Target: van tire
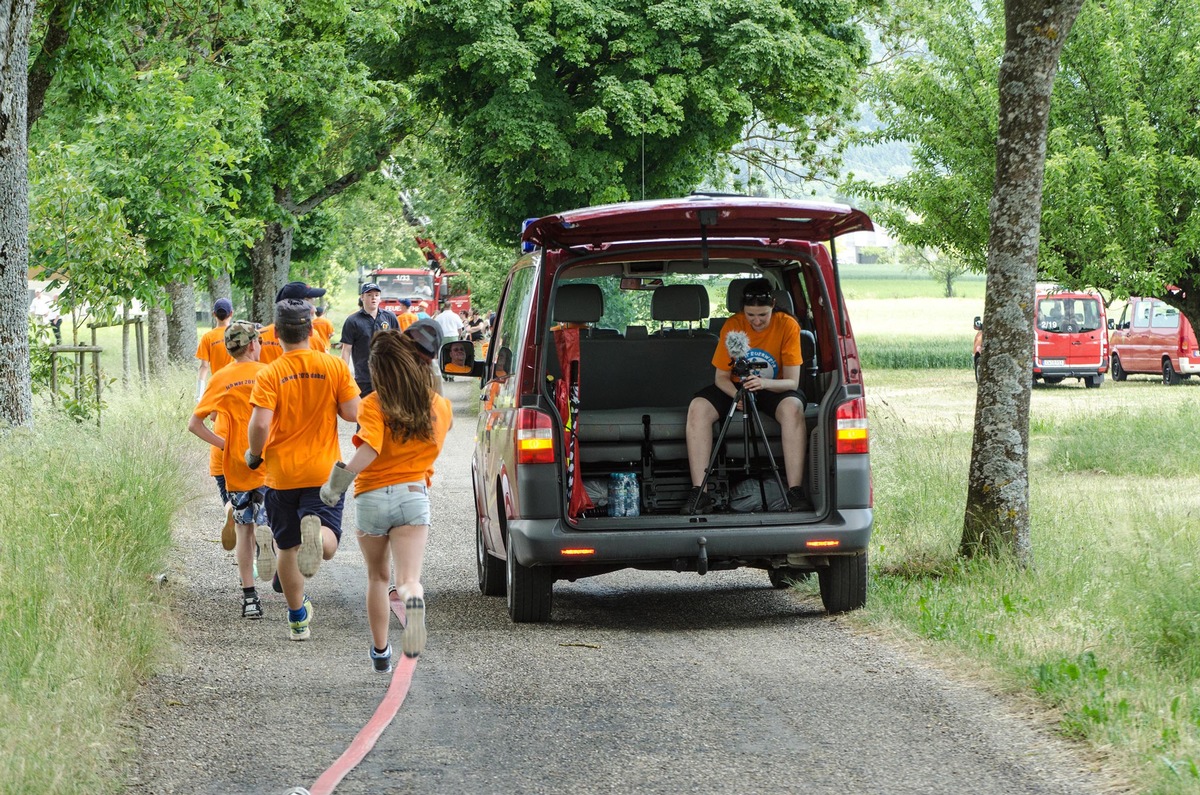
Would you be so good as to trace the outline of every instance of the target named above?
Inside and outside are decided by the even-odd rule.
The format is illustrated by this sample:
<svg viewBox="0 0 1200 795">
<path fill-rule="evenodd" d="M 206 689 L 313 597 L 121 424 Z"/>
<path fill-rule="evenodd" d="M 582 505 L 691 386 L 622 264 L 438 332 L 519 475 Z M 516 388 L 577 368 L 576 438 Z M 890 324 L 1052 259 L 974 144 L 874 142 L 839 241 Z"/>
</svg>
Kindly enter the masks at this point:
<svg viewBox="0 0 1200 795">
<path fill-rule="evenodd" d="M 476 520 L 477 558 L 477 571 L 478 583 L 481 594 L 487 596 L 504 596 L 506 591 L 506 577 L 504 561 L 490 554 L 486 547 L 483 536 L 483 529 L 477 511 Z"/>
<path fill-rule="evenodd" d="M 868 552 L 864 552 L 853 556 L 836 556 L 830 557 L 828 566 L 818 569 L 818 577 L 822 601 L 829 614 L 836 614 L 859 609 L 865 606 L 866 602 L 868 579 Z"/>
<path fill-rule="evenodd" d="M 1084 382 L 1086 388 L 1099 388 L 1103 381 L 1103 375 L 1097 374 L 1098 375 L 1086 376 L 1082 379 Z"/>
<path fill-rule="evenodd" d="M 1164 385 L 1171 386 L 1178 385 L 1181 380 L 1179 375 L 1175 370 L 1169 359 L 1163 359 L 1162 380 Z"/>
<path fill-rule="evenodd" d="M 548 621 L 551 613 L 552 599 L 553 573 L 550 567 L 525 567 L 517 561 L 514 551 L 510 545 L 506 555 L 505 568 L 508 612 L 512 621 L 516 623 L 540 623 Z"/>
<path fill-rule="evenodd" d="M 1110 374 L 1113 381 L 1124 382 L 1127 378 L 1127 374 L 1122 367 L 1119 356 L 1115 353 L 1111 355 L 1110 370 Z"/>
</svg>

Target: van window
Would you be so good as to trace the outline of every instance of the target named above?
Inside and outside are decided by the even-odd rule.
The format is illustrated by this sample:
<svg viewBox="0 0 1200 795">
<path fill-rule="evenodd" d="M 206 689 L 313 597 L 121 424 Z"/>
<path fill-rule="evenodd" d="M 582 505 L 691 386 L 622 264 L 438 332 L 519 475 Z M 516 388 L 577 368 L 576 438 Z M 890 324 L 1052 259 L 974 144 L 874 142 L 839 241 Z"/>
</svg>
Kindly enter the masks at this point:
<svg viewBox="0 0 1200 795">
<path fill-rule="evenodd" d="M 1174 329 L 1179 328 L 1179 313 L 1177 309 L 1162 303 L 1159 303 L 1154 306 L 1151 322 L 1151 328 Z"/>
<path fill-rule="evenodd" d="M 530 324 L 522 321 L 529 317 L 533 294 L 535 267 L 525 267 L 513 272 L 501 304 L 495 335 L 489 346 L 489 353 L 491 357 L 489 378 L 494 382 L 487 408 L 510 408 L 516 405 L 517 378 L 511 377 L 520 361 L 514 362 L 514 358 L 519 359 L 524 349 L 523 344 Z"/>
<path fill-rule="evenodd" d="M 1101 325 L 1101 309 L 1098 299 L 1082 298 L 1047 297 L 1038 302 L 1037 326 L 1040 330 L 1056 333 L 1078 333 L 1098 330 Z"/>
<path fill-rule="evenodd" d="M 1152 305 L 1150 301 L 1140 301 L 1136 306 L 1135 312 L 1132 323 L 1132 328 L 1148 328 L 1150 325 L 1150 316 Z"/>
</svg>

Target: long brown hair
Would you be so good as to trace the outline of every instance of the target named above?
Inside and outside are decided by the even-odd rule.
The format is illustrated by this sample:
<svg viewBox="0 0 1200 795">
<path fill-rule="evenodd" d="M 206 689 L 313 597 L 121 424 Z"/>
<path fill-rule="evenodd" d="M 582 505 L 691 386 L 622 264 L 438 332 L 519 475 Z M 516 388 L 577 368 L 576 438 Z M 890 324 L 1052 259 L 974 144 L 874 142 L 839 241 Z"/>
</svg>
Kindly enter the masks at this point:
<svg viewBox="0 0 1200 795">
<path fill-rule="evenodd" d="M 434 394 L 430 377 L 430 367 L 411 338 L 394 329 L 385 329 L 377 332 L 371 337 L 368 364 L 372 382 L 378 396 L 384 418 L 395 439 L 406 441 L 413 439 L 433 441 L 432 399 Z"/>
</svg>

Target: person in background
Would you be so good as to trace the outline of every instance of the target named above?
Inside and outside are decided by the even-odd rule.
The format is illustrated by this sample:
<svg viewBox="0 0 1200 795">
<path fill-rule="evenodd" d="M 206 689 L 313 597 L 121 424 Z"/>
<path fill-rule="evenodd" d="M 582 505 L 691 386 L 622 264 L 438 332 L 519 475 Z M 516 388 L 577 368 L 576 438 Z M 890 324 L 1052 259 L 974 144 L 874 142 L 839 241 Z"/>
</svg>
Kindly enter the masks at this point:
<svg viewBox="0 0 1200 795">
<path fill-rule="evenodd" d="M 448 303 L 443 302 L 439 312 L 434 319 L 438 324 L 441 330 L 444 339 L 459 339 L 462 335 L 464 325 L 462 319 L 457 312 L 450 308 Z"/>
<path fill-rule="evenodd" d="M 360 287 L 360 309 L 344 321 L 341 336 L 341 358 L 350 368 L 362 396 L 368 395 L 374 390 L 368 365 L 370 339 L 379 331 L 399 328 L 398 318 L 391 311 L 380 309 L 381 291 L 377 284 L 367 282 Z"/>
<path fill-rule="evenodd" d="M 486 322 L 477 310 L 472 310 L 464 326 L 465 337 L 475 343 L 483 341 L 487 327 Z"/>
<path fill-rule="evenodd" d="M 401 332 L 405 330 L 419 319 L 416 313 L 412 308 L 412 302 L 408 299 L 399 299 L 402 309 L 396 313 L 398 324 L 398 328 Z"/>
<path fill-rule="evenodd" d="M 215 322 L 214 327 L 200 338 L 195 356 L 199 361 L 196 397 L 198 401 L 205 390 L 205 384 L 210 375 L 230 363 L 232 359 L 226 350 L 224 335 L 232 319 L 233 309 L 230 299 L 220 298 L 213 303 L 212 316 Z"/>
<path fill-rule="evenodd" d="M 322 560 L 330 560 L 335 555 L 341 538 L 342 502 L 328 507 L 318 494 L 331 467 L 340 457 L 337 419 L 356 422 L 359 408 L 358 389 L 344 361 L 310 349 L 312 306 L 303 299 L 284 299 L 275 306 L 275 324 L 285 353 L 258 373 L 250 398 L 252 409 L 247 431 L 246 464 L 253 470 L 265 463 L 266 511 L 277 551 L 277 579 L 288 606 L 289 638 L 298 642 L 309 639 L 313 605 L 305 591 L 305 579 L 314 576 Z"/>
<path fill-rule="evenodd" d="M 417 321 L 404 331 L 405 335 L 413 339 L 418 353 L 429 369 L 429 375 L 432 387 L 437 394 L 442 394 L 441 374 L 439 369 L 438 362 L 443 338 L 439 327 L 431 318 Z"/>
<path fill-rule="evenodd" d="M 312 307 L 312 299 L 325 296 L 325 289 L 310 287 L 305 282 L 295 281 L 287 284 L 277 292 L 275 302 L 292 299 L 305 301 Z M 260 331 L 261 350 L 260 359 L 265 365 L 274 361 L 282 355 L 283 349 L 276 332 L 274 323 L 263 327 Z M 314 327 L 309 340 L 309 349 L 324 353 L 328 348 L 327 341 Z"/>
<path fill-rule="evenodd" d="M 429 493 L 433 467 L 453 421 L 450 400 L 436 393 L 425 375 L 427 365 L 413 338 L 390 330 L 375 334 L 370 343 L 369 367 L 378 389 L 362 402 L 359 414 L 360 427 L 353 440 L 357 450 L 348 463 L 336 462 L 320 495 L 327 505 L 337 504 L 356 477 L 355 500 L 359 545 L 368 569 L 366 606 L 373 643 L 369 655 L 375 671 L 385 673 L 392 671 L 392 649 L 388 639 L 389 613 L 388 599 L 390 566 L 394 558 L 396 570 L 396 588 L 406 607 L 402 649 L 406 657 L 417 657 L 424 649 L 426 641 L 424 592 L 421 577 L 424 554 L 431 522 Z"/>
<path fill-rule="evenodd" d="M 326 308 L 324 305 L 316 305 L 313 326 L 314 333 L 320 335 L 324 350 L 328 351 L 330 346 L 330 342 L 335 332 L 334 324 L 325 316 Z"/>
<path fill-rule="evenodd" d="M 254 583 L 256 556 L 258 576 L 265 580 L 273 579 L 275 558 L 264 506 L 263 473 L 250 470 L 244 459 L 247 442 L 247 429 L 251 413 L 250 396 L 257 374 L 264 366 L 257 360 L 260 349 L 257 325 L 246 321 L 236 321 L 225 326 L 223 345 L 233 360 L 214 374 L 188 422 L 189 431 L 212 446 L 220 454 L 225 486 L 236 533 L 235 555 L 242 588 L 242 618 L 261 619 L 264 612 Z M 205 418 L 218 417 L 213 426 L 224 429 L 223 433 L 216 433 L 205 425 Z"/>
</svg>

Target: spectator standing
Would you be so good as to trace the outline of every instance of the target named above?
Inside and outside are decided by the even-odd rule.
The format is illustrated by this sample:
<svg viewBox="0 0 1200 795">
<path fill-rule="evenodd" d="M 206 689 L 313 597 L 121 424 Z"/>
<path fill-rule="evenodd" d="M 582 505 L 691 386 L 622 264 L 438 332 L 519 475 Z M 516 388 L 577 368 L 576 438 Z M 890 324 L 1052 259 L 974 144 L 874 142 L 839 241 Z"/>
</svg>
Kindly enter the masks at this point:
<svg viewBox="0 0 1200 795">
<path fill-rule="evenodd" d="M 406 657 L 417 657 L 425 647 L 425 603 L 421 576 L 424 553 L 431 521 L 429 490 L 434 465 L 453 421 L 450 400 L 436 393 L 425 375 L 427 363 L 412 336 L 385 330 L 371 340 L 369 366 L 378 390 L 363 401 L 359 415 L 360 428 L 353 441 L 358 449 L 347 464 L 336 463 L 320 496 L 327 505 L 337 503 L 356 476 L 355 500 L 359 545 L 367 566 L 368 583 L 366 604 L 372 639 L 370 657 L 377 673 L 391 672 L 392 649 L 388 639 L 389 612 L 388 593 L 390 563 L 395 560 L 397 589 L 405 605 L 405 625 L 401 648 Z"/>
<path fill-rule="evenodd" d="M 244 459 L 247 442 L 247 429 L 251 413 L 250 396 L 257 374 L 264 366 L 258 360 L 260 347 L 256 325 L 244 320 L 224 325 L 223 346 L 232 358 L 231 363 L 214 374 L 188 422 L 188 430 L 211 445 L 220 455 L 225 486 L 236 533 L 235 555 L 242 588 L 242 618 L 259 619 L 264 615 L 254 582 L 254 570 L 257 556 L 259 576 L 265 580 L 273 578 L 275 559 L 264 506 L 263 472 L 250 470 Z M 215 416 L 214 428 L 224 429 L 219 433 L 209 430 L 204 421 Z"/>
<path fill-rule="evenodd" d="M 314 306 L 311 299 L 325 296 L 325 289 L 310 287 L 305 282 L 295 281 L 287 284 L 276 293 L 276 303 L 286 300 L 301 300 L 307 302 L 310 307 Z M 263 327 L 260 331 L 261 352 L 260 359 L 265 365 L 274 361 L 282 355 L 283 349 L 276 332 L 274 323 Z M 327 338 L 323 338 L 314 326 L 310 336 L 309 349 L 320 352 L 327 351 Z"/>
<path fill-rule="evenodd" d="M 464 326 L 463 321 L 459 314 L 450 308 L 448 303 L 443 302 L 439 312 L 434 319 L 438 324 L 442 332 L 443 339 L 459 339 L 462 335 L 462 331 Z"/>
<path fill-rule="evenodd" d="M 277 577 L 288 606 L 289 638 L 300 642 L 309 638 L 313 604 L 305 592 L 305 577 L 313 577 L 321 562 L 335 556 L 341 536 L 342 500 L 330 507 L 321 500 L 319 492 L 332 466 L 340 459 L 337 418 L 355 423 L 359 407 L 358 390 L 344 362 L 309 348 L 313 307 L 302 299 L 287 299 L 276 304 L 275 323 L 284 354 L 260 371 L 249 400 L 253 407 L 249 422 L 245 461 L 252 470 L 265 463 L 266 510 L 277 550 Z"/>
<path fill-rule="evenodd" d="M 370 342 L 375 333 L 383 330 L 400 328 L 398 318 L 391 311 L 380 309 L 381 291 L 377 284 L 367 282 L 360 289 L 360 309 L 344 321 L 341 337 L 341 358 L 350 368 L 362 396 L 369 395 L 374 390 L 368 364 Z"/>
</svg>

